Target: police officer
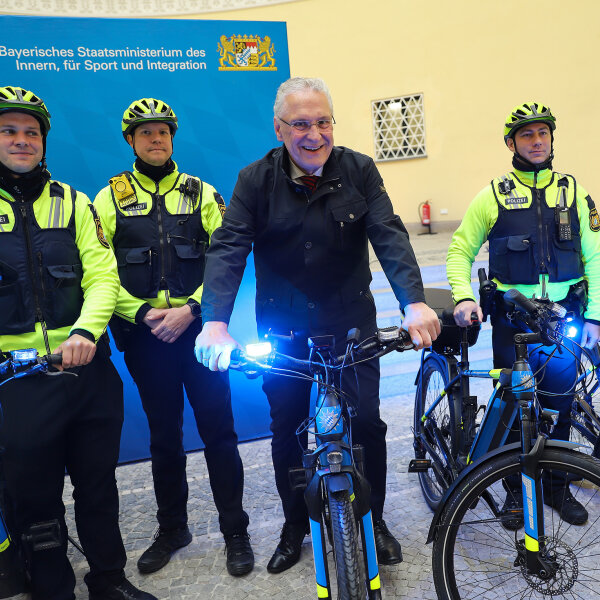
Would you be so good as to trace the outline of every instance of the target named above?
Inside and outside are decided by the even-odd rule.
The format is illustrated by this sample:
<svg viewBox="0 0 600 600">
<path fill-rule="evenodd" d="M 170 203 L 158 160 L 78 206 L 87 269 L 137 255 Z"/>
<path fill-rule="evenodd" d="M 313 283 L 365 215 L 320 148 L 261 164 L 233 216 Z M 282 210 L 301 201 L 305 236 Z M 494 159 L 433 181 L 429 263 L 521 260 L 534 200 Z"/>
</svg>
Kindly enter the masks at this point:
<svg viewBox="0 0 600 600">
<path fill-rule="evenodd" d="M 471 285 L 471 266 L 482 244 L 489 239 L 489 273 L 498 286 L 492 317 L 494 367 L 510 367 L 514 361 L 513 335 L 519 331 L 506 317 L 506 307 L 502 299 L 504 291 L 514 287 L 529 297 L 542 296 L 545 289 L 551 301 L 559 302 L 580 317 L 581 347 L 594 348 L 600 336 L 600 223 L 593 200 L 573 176 L 552 171 L 553 143 L 556 121 L 548 106 L 535 102 L 527 102 L 514 108 L 504 123 L 504 140 L 513 157 L 513 171 L 491 181 L 472 201 L 460 226 L 454 235 L 447 255 L 447 271 L 455 303 L 454 317 L 459 326 L 469 325 L 472 312 L 482 316 L 481 309 L 474 300 Z M 530 361 L 533 371 L 537 373 L 538 397 L 544 406 L 559 411 L 560 418 L 552 436 L 559 439 L 569 439 L 572 390 L 581 349 L 577 344 L 567 342 L 571 351 L 553 352 L 552 348 L 543 347 L 530 351 Z M 584 524 L 588 517 L 586 509 L 578 502 L 565 481 L 556 481 L 551 485 L 545 481 L 544 502 L 559 511 L 562 518 L 571 524 Z M 518 479 L 509 481 L 504 509 L 522 509 L 522 496 Z M 506 528 L 516 530 L 523 526 L 523 518 L 519 516 L 501 520 Z"/>
<path fill-rule="evenodd" d="M 211 487 L 227 549 L 227 569 L 231 575 L 238 576 L 252 571 L 254 560 L 247 532 L 248 518 L 242 507 L 243 469 L 234 428 L 229 381 L 225 373 L 213 373 L 196 362 L 193 355 L 194 338 L 202 329 L 200 310 L 205 254 L 213 232 L 221 223 L 225 203 L 214 187 L 196 177 L 180 172 L 172 159 L 173 139 L 178 126 L 177 117 L 169 105 L 158 99 L 144 98 L 132 103 L 124 112 L 121 132 L 136 156 L 133 172 L 126 171 L 110 179 L 109 185 L 98 193 L 94 204 L 105 226 L 105 232 L 116 253 L 121 286 L 111 330 L 123 350 L 126 364 L 138 388 L 150 428 L 150 446 L 159 527 L 153 543 L 140 557 L 137 568 L 143 573 L 151 573 L 165 566 L 175 550 L 189 544 L 192 538 L 187 521 L 188 486 L 186 476 L 186 457 L 182 442 L 183 398 L 184 386 L 194 413 L 198 431 L 203 440 Z"/>
<path fill-rule="evenodd" d="M 32 600 L 74 600 L 75 576 L 66 555 L 67 535 L 62 498 L 65 468 L 73 482 L 77 531 L 91 570 L 85 577 L 91 600 L 156 600 L 154 596 L 137 590 L 124 576 L 126 557 L 118 525 L 118 496 L 115 478 L 123 416 L 122 382 L 110 360 L 108 346 L 103 335 L 115 305 L 119 286 L 114 257 L 105 239 L 97 215 L 87 197 L 66 184 L 51 180 L 45 161 L 46 138 L 50 127 L 50 115 L 43 101 L 32 92 L 16 86 L 0 87 L 0 348 L 4 351 L 35 347 L 40 354 L 62 353 L 62 367 L 67 373 L 57 376 L 39 375 L 10 381 L 0 389 L 3 420 L 0 434 L 3 467 L 13 520 L 13 539 L 22 540 L 31 581 Z"/>
<path fill-rule="evenodd" d="M 417 346 L 429 346 L 439 333 L 439 323 L 434 312 L 425 305 L 421 276 L 404 226 L 395 212 L 372 158 L 333 144 L 333 108 L 328 88 L 321 79 L 297 77 L 280 84 L 274 107 L 274 130 L 282 145 L 241 171 L 222 226 L 214 235 L 208 257 L 202 308 L 206 327 L 196 341 L 197 357 L 212 369 L 227 369 L 230 350 L 236 343 L 226 330 L 248 254 L 253 246 L 257 280 L 256 307 L 259 333 L 295 334 L 291 342 L 280 342 L 280 351 L 305 359 L 308 354 L 307 336 L 334 334 L 341 353 L 349 328 L 358 327 L 364 339 L 376 331 L 376 310 L 370 287 L 368 240 L 372 244 L 405 314 L 404 324 Z M 288 468 L 301 466 L 302 450 L 296 439 L 296 430 L 309 414 L 310 383 L 274 376 L 265 376 L 263 387 L 271 407 L 272 452 L 277 488 L 282 501 L 285 520 L 280 541 L 266 569 L 279 574 L 299 561 L 302 541 L 307 531 L 308 517 L 302 491 L 289 490 Z M 396 564 L 402 561 L 401 547 L 383 521 L 386 480 L 386 428 L 379 411 L 379 362 L 369 360 L 343 379 L 343 389 L 355 397 L 359 409 L 353 423 L 354 440 L 365 447 L 366 474 L 372 488 L 372 510 L 378 559 L 381 564 Z M 306 445 L 306 433 L 299 440 Z"/>
</svg>

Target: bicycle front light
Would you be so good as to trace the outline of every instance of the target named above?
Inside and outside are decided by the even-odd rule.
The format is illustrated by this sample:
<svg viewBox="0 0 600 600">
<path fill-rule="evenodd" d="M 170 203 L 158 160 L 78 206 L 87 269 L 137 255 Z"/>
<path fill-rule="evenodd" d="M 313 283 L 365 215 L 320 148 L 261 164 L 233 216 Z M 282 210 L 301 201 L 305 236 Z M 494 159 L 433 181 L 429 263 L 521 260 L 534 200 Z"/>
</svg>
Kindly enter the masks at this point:
<svg viewBox="0 0 600 600">
<path fill-rule="evenodd" d="M 245 352 L 248 357 L 257 358 L 265 357 L 269 355 L 272 351 L 272 347 L 270 342 L 259 342 L 261 343 L 248 344 L 245 348 Z"/>
<path fill-rule="evenodd" d="M 577 336 L 579 332 L 578 328 L 574 325 L 570 325 L 566 327 L 565 334 L 568 337 L 572 339 L 576 337 L 578 337 Z"/>
</svg>

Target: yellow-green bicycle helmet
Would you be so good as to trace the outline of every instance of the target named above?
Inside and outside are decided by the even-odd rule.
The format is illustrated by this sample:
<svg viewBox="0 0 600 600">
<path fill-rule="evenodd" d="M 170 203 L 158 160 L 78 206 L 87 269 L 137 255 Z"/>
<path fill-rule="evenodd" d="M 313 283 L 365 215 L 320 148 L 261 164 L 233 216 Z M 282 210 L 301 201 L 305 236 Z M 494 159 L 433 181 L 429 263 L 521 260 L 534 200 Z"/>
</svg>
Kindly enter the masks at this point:
<svg viewBox="0 0 600 600">
<path fill-rule="evenodd" d="M 7 86 L 5 87 L 0 87 L 0 113 L 13 112 L 22 112 L 34 116 L 40 123 L 44 137 L 50 129 L 50 113 L 42 100 L 32 92 L 16 86 Z"/>
<path fill-rule="evenodd" d="M 164 122 L 168 124 L 173 136 L 177 129 L 177 118 L 171 107 L 163 101 L 152 98 L 143 98 L 133 102 L 124 112 L 122 120 L 122 132 L 126 141 L 128 135 L 132 133 L 134 128 L 142 123 L 153 122 Z"/>
<path fill-rule="evenodd" d="M 549 107 L 540 103 L 534 102 L 527 102 L 515 107 L 508 116 L 505 121 L 504 130 L 504 138 L 505 142 L 511 137 L 513 137 L 517 129 L 527 124 L 534 123 L 546 123 L 553 132 L 556 128 L 556 119 L 552 114 Z"/>
</svg>

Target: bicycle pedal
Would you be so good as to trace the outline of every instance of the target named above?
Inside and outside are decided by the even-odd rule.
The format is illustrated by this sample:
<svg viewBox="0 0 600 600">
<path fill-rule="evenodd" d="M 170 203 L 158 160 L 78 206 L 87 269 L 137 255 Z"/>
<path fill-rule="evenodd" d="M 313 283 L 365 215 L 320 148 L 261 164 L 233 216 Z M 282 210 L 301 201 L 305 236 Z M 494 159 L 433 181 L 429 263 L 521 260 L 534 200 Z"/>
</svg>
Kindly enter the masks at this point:
<svg viewBox="0 0 600 600">
<path fill-rule="evenodd" d="M 308 482 L 306 470 L 302 467 L 297 467 L 293 468 L 288 468 L 288 476 L 291 490 L 295 491 L 298 490 L 302 490 L 306 489 Z"/>
<path fill-rule="evenodd" d="M 411 459 L 410 464 L 409 462 L 408 472 L 411 473 L 425 472 L 429 470 L 432 466 L 431 459 Z"/>
</svg>

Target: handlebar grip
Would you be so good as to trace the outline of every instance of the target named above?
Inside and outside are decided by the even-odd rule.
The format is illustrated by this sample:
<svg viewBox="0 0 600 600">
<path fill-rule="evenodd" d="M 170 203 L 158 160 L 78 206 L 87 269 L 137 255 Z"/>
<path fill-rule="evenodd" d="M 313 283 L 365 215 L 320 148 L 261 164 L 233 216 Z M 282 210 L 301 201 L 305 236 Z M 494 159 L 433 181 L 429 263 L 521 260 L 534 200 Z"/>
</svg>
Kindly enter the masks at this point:
<svg viewBox="0 0 600 600">
<path fill-rule="evenodd" d="M 515 289 L 511 289 L 504 293 L 504 300 L 512 303 L 521 308 L 532 316 L 536 314 L 538 311 L 537 307 L 534 301 L 526 297 L 522 293 Z"/>
<path fill-rule="evenodd" d="M 43 360 L 47 362 L 48 364 L 53 365 L 61 365 L 62 363 L 62 354 L 50 354 L 43 357 Z"/>
<path fill-rule="evenodd" d="M 244 358 L 244 354 L 242 350 L 238 348 L 236 348 L 231 351 L 230 360 L 232 362 L 241 362 Z"/>
<path fill-rule="evenodd" d="M 480 284 L 483 285 L 484 283 L 487 279 L 487 275 L 485 269 L 486 268 L 479 268 L 478 271 L 478 276 Z"/>
</svg>

